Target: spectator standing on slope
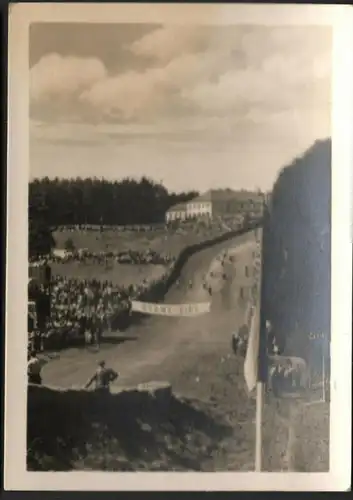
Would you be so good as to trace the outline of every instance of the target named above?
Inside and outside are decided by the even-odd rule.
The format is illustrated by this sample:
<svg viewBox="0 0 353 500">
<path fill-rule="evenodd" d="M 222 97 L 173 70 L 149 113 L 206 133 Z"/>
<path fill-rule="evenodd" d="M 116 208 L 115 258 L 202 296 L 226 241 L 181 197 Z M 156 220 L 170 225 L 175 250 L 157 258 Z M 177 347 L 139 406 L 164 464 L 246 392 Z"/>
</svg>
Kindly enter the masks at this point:
<svg viewBox="0 0 353 500">
<path fill-rule="evenodd" d="M 87 389 L 95 382 L 95 391 L 102 392 L 106 393 L 110 391 L 110 384 L 115 381 L 118 377 L 118 373 L 111 369 L 106 367 L 105 361 L 101 361 L 98 366 L 96 371 L 86 384 L 84 388 Z"/>
<path fill-rule="evenodd" d="M 28 383 L 34 384 L 41 385 L 42 383 L 41 371 L 44 365 L 47 364 L 48 360 L 41 358 L 41 359 L 37 357 L 37 352 L 33 350 L 29 353 L 28 358 L 27 369 L 28 379 Z"/>
</svg>

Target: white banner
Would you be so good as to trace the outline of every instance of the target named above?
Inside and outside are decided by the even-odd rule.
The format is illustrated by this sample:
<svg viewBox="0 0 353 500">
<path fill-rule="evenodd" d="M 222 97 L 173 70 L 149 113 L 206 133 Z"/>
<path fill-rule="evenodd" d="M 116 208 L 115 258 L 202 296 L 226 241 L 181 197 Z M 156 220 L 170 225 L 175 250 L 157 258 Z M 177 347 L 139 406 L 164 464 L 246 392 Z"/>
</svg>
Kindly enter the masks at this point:
<svg viewBox="0 0 353 500">
<path fill-rule="evenodd" d="M 252 308 L 250 312 L 251 319 L 247 350 L 244 365 L 244 374 L 247 387 L 250 393 L 255 387 L 257 379 L 258 365 L 259 344 L 260 334 L 260 320 L 259 309 L 258 305 Z"/>
<path fill-rule="evenodd" d="M 210 303 L 180 304 L 161 304 L 151 303 L 136 301 L 132 301 L 132 311 L 139 312 L 153 315 L 176 316 L 195 316 L 203 314 L 210 312 Z"/>
<path fill-rule="evenodd" d="M 262 229 L 258 231 L 257 249 L 255 253 L 255 260 L 254 264 L 255 272 L 254 287 L 257 287 L 253 291 L 253 297 L 254 303 L 250 305 L 250 308 L 247 312 L 246 320 L 250 323 L 247 350 L 244 363 L 244 375 L 246 384 L 249 392 L 250 392 L 255 388 L 258 377 L 259 352 L 260 344 L 260 316 L 262 311 L 260 311 L 261 303 L 261 291 L 262 269 Z"/>
</svg>

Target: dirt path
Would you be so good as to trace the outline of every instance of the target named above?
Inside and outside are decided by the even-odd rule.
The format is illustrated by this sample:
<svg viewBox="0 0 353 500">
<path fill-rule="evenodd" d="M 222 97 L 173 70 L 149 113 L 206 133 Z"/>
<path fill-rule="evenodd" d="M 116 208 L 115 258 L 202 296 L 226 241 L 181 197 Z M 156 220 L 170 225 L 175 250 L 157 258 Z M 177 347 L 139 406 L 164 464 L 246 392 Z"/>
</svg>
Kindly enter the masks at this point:
<svg viewBox="0 0 353 500">
<path fill-rule="evenodd" d="M 227 249 L 235 249 L 236 257 L 235 262 L 227 264 L 224 268 L 228 280 L 216 276 L 212 279 L 218 283 L 218 290 L 211 296 L 211 313 L 191 318 L 146 317 L 140 324 L 131 326 L 124 334 L 125 342 L 118 338 L 113 342 L 103 344 L 99 352 L 90 352 L 82 348 L 69 349 L 60 354 L 60 358 L 52 361 L 43 369 L 43 379 L 45 384 L 62 387 L 78 387 L 85 383 L 95 368 L 98 360 L 105 359 L 108 365 L 117 370 L 120 374 L 117 386 L 127 386 L 154 380 L 169 380 L 173 385 L 174 390 L 187 396 L 195 396 L 207 400 L 211 397 L 208 384 L 201 383 L 197 374 L 198 369 L 209 368 L 212 372 L 212 363 L 230 356 L 230 333 L 242 324 L 246 303 L 238 300 L 240 287 L 251 286 L 252 278 L 244 275 L 245 266 L 251 267 L 252 259 L 252 252 L 255 248 L 255 238 L 252 234 L 238 237 L 200 252 L 189 259 L 182 271 L 180 285 L 172 287 L 165 298 L 165 303 L 177 303 L 202 302 L 210 299 L 209 294 L 202 287 L 203 276 L 215 267 L 215 257 Z M 187 284 L 191 278 L 194 286 L 189 290 Z"/>
</svg>

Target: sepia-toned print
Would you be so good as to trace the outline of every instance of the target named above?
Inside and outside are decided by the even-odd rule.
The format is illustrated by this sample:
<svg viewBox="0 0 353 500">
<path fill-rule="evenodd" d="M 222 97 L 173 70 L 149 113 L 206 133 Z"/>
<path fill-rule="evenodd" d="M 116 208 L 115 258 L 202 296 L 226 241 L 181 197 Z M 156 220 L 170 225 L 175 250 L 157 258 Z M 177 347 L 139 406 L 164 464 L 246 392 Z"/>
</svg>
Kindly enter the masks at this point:
<svg viewBox="0 0 353 500">
<path fill-rule="evenodd" d="M 30 121 L 28 402 L 27 465 L 29 470 L 191 471 L 253 471 L 255 448 L 258 470 L 327 471 L 329 462 L 330 218 L 330 121 L 331 29 L 323 27 L 191 26 L 109 24 L 32 24 L 30 28 Z M 256 412 L 262 412 L 261 429 L 254 426 Z"/>
<path fill-rule="evenodd" d="M 18 358 L 26 394 L 24 453 L 25 474 L 41 481 L 47 473 L 80 473 L 82 489 L 88 488 L 94 472 L 104 479 L 114 472 L 122 490 L 126 471 L 133 474 L 138 484 L 141 471 L 157 478 L 158 473 L 217 473 L 260 473 L 307 473 L 318 478 L 332 471 L 332 420 L 336 383 L 332 352 L 338 352 L 333 336 L 332 289 L 333 222 L 332 109 L 334 34 L 332 25 L 321 23 L 212 22 L 211 18 L 181 23 L 157 15 L 138 20 L 72 20 L 30 21 L 28 35 L 28 100 L 17 98 L 26 104 L 29 170 L 25 173 L 28 249 L 23 277 L 27 321 L 22 361 Z"/>
</svg>

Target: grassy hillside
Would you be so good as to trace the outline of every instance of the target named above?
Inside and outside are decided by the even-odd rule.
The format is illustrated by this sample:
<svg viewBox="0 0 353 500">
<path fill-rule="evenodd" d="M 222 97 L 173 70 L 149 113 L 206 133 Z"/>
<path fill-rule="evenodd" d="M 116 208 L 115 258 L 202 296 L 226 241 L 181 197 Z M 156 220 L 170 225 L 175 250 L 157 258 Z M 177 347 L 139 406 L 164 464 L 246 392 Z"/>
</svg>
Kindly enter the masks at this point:
<svg viewBox="0 0 353 500">
<path fill-rule="evenodd" d="M 254 471 L 255 401 L 246 394 L 238 370 L 234 371 L 234 359 L 228 358 L 211 372 L 205 367 L 214 365 L 214 358 L 209 356 L 203 370 L 198 375 L 202 380 L 202 394 L 196 397 L 181 398 L 172 395 L 167 401 L 158 400 L 147 392 L 131 390 L 103 399 L 89 391 L 58 391 L 43 387 L 29 387 L 28 402 L 27 465 L 29 470 L 42 471 L 96 470 L 103 471 Z M 328 437 L 329 416 L 328 405 L 318 405 L 306 406 L 292 401 L 269 399 L 264 408 L 263 445 L 263 467 L 265 471 L 327 472 L 328 468 L 328 438 L 323 438 L 322 429 Z M 192 367 L 186 376 L 193 377 Z M 206 390 L 209 383 L 212 391 Z M 289 438 L 289 427 L 293 437 Z"/>
<path fill-rule="evenodd" d="M 227 425 L 218 422 L 194 402 L 171 397 L 164 405 L 149 393 L 140 391 L 127 391 L 105 398 L 88 391 L 57 391 L 46 388 L 29 387 L 28 423 L 28 447 L 27 464 L 29 470 L 104 470 L 108 471 L 155 470 L 207 470 L 207 462 L 218 441 L 231 431 Z"/>
<path fill-rule="evenodd" d="M 98 231 L 92 232 L 76 231 L 72 232 L 68 231 L 57 231 L 53 233 L 57 248 L 65 248 L 65 242 L 70 238 L 73 242 L 76 248 L 86 248 L 90 251 L 94 252 L 107 251 L 113 251 L 117 252 L 130 250 L 139 251 L 144 251 L 150 249 L 164 254 L 167 253 L 176 256 L 187 246 L 200 242 L 212 236 L 211 232 L 204 231 L 198 234 L 195 230 L 180 231 L 182 232 L 150 231 L 143 232 L 129 231 L 118 232 L 108 229 L 101 233 Z"/>
</svg>

